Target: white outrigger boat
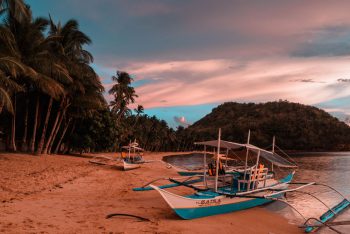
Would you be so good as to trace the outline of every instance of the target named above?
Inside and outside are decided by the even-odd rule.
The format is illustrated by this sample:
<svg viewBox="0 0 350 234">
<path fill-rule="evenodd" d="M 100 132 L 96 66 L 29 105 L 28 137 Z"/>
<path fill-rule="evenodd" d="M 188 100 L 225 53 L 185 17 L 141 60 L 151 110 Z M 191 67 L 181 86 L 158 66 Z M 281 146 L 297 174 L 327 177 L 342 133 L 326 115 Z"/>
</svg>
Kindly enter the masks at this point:
<svg viewBox="0 0 350 234">
<path fill-rule="evenodd" d="M 118 166 L 122 166 L 124 170 L 130 170 L 135 169 L 141 167 L 141 163 L 142 164 L 147 162 L 143 159 L 143 154 L 144 150 L 142 148 L 138 147 L 138 143 L 135 141 L 127 145 L 122 147 L 122 151 L 120 152 L 120 156 L 117 157 L 113 156 L 98 155 L 89 160 L 90 163 L 101 165 Z"/>
<path fill-rule="evenodd" d="M 195 175 L 186 177 L 172 178 L 167 178 L 172 184 L 157 186 L 153 184 L 157 181 L 165 179 L 163 178 L 154 180 L 139 188 L 134 188 L 133 191 L 141 191 L 156 190 L 174 211 L 179 216 L 184 219 L 193 219 L 208 216 L 232 212 L 250 208 L 276 201 L 284 202 L 298 212 L 305 220 L 305 232 L 311 232 L 325 224 L 350 205 L 349 201 L 337 191 L 332 188 L 327 186 L 342 196 L 343 200 L 338 204 L 332 208 L 327 206 L 323 201 L 310 194 L 327 207 L 328 211 L 322 215 L 319 219 L 307 219 L 297 210 L 283 198 L 286 193 L 296 191 L 312 185 L 317 185 L 326 186 L 322 184 L 318 184 L 314 182 L 307 182 L 293 183 L 292 181 L 297 165 L 292 161 L 278 155 L 274 150 L 274 142 L 272 151 L 268 151 L 255 146 L 249 143 L 250 131 L 248 135 L 248 142 L 245 144 L 225 141 L 221 140 L 221 130 L 219 130 L 219 135 L 218 140 L 201 142 L 195 143 L 206 147 L 217 147 L 217 153 L 219 154 L 221 148 L 246 151 L 245 170 L 235 173 L 226 174 L 220 167 L 219 157 L 216 157 L 216 165 L 214 169 L 215 174 L 212 176 L 203 169 L 202 175 Z M 185 196 L 180 196 L 164 189 L 179 186 L 185 186 L 193 189 L 195 193 Z M 276 174 L 273 170 L 273 166 L 290 170 L 290 173 L 279 179 L 276 178 Z M 251 152 L 256 156 L 255 164 L 248 166 L 248 158 Z M 262 162 L 271 164 L 271 169 L 268 169 Z M 298 185 L 292 189 L 289 185 Z M 204 164 L 206 159 L 204 155 Z"/>
<path fill-rule="evenodd" d="M 126 146 L 123 146 L 122 149 L 127 150 L 127 155 L 123 154 L 126 153 L 122 151 L 121 153 L 121 157 L 123 162 L 123 166 L 124 170 L 130 170 L 138 168 L 142 167 L 141 166 L 141 164 L 145 163 L 145 160 L 143 158 L 143 152 L 144 150 L 142 148 L 138 147 L 138 143 L 135 141 Z"/>
</svg>

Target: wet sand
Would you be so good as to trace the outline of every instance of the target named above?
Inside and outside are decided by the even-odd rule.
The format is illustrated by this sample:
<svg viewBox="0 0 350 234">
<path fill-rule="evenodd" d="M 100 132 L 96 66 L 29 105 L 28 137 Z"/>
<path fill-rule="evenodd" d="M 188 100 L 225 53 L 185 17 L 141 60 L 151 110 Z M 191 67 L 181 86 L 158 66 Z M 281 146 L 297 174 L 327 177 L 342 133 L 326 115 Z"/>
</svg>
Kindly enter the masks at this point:
<svg viewBox="0 0 350 234">
<path fill-rule="evenodd" d="M 158 162 L 143 164 L 141 168 L 130 171 L 122 171 L 119 167 L 95 165 L 88 162 L 90 158 L 83 158 L 68 156 L 35 156 L 16 154 L 0 154 L 0 232 L 5 233 L 276 233 L 302 233 L 301 229 L 288 223 L 283 217 L 269 211 L 262 207 L 258 207 L 243 211 L 191 220 L 181 220 L 171 209 L 156 191 L 140 192 L 134 192 L 131 188 L 141 186 L 151 180 L 161 177 L 178 176 L 173 169 L 168 169 L 164 163 Z M 124 213 L 138 215 L 150 219 L 150 222 L 141 222 L 134 218 L 117 216 L 106 220 L 106 215 L 112 213 Z M 154 153 L 144 155 L 147 160 L 160 160 L 163 156 L 173 153 Z M 171 190 L 183 194 L 183 189 L 174 189 Z"/>
</svg>

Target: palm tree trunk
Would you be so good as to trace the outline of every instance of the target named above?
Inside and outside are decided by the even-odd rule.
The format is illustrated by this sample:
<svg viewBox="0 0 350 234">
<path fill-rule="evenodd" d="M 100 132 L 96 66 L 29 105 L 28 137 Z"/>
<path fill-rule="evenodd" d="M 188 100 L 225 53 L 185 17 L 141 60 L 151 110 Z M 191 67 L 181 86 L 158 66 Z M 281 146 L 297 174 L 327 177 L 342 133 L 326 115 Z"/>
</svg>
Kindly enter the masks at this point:
<svg viewBox="0 0 350 234">
<path fill-rule="evenodd" d="M 48 139 L 42 151 L 43 154 L 47 154 L 49 146 L 50 146 L 54 133 L 56 130 L 58 122 L 60 118 L 62 112 L 62 108 L 64 100 L 65 99 L 62 99 L 59 109 L 57 113 L 55 121 Z"/>
<path fill-rule="evenodd" d="M 60 149 L 60 146 L 64 137 L 69 126 L 71 121 L 71 117 L 68 121 L 68 122 L 65 127 L 63 131 L 59 141 L 55 149 L 54 154 L 57 154 L 59 149 Z"/>
<path fill-rule="evenodd" d="M 46 142 L 42 151 L 42 154 L 47 154 L 49 146 L 50 146 L 54 133 L 56 130 L 58 123 L 61 113 L 61 112 L 60 110 L 57 114 L 54 124 L 51 130 L 51 132 L 47 141 Z"/>
<path fill-rule="evenodd" d="M 11 134 L 12 132 L 11 137 L 11 150 L 15 152 L 17 151 L 15 139 L 16 131 L 16 93 L 14 96 L 14 113 L 12 117 L 12 125 Z"/>
<path fill-rule="evenodd" d="M 30 144 L 31 153 L 33 153 L 34 155 L 35 149 L 36 135 L 38 119 L 39 108 L 40 100 L 39 95 L 37 95 L 36 105 L 36 109 L 35 113 L 34 122 L 32 138 Z"/>
<path fill-rule="evenodd" d="M 24 131 L 22 141 L 22 149 L 20 150 L 25 151 L 27 150 L 27 140 L 28 124 L 28 113 L 29 103 L 29 99 L 26 99 L 26 105 L 24 121 Z"/>
<path fill-rule="evenodd" d="M 54 98 L 50 97 L 50 101 L 49 102 L 46 116 L 43 128 L 42 133 L 40 140 L 38 144 L 38 148 L 37 149 L 36 154 L 41 154 L 45 139 L 46 133 L 47 128 L 51 111 L 53 99 Z"/>
<path fill-rule="evenodd" d="M 51 143 L 49 146 L 48 150 L 48 154 L 51 154 L 51 150 L 56 139 L 59 131 L 61 127 L 62 123 L 65 118 L 65 116 L 67 109 L 70 105 L 69 99 L 65 99 L 66 103 L 64 107 L 61 115 L 60 118 L 58 125 L 56 128 L 56 130 L 53 136 L 53 140 L 52 138 Z"/>
<path fill-rule="evenodd" d="M 139 116 L 137 113 L 135 121 L 132 127 L 132 129 L 134 129 L 138 121 L 139 117 Z"/>
<path fill-rule="evenodd" d="M 5 105 L 0 104 L 0 115 L 2 113 L 3 107 Z"/>
<path fill-rule="evenodd" d="M 64 110 L 61 115 L 57 126 L 54 133 L 53 132 L 53 136 L 51 141 L 48 147 L 47 153 L 50 154 L 51 154 L 51 150 L 53 145 L 55 141 L 59 131 L 61 127 L 61 125 L 65 115 L 65 110 Z"/>
</svg>

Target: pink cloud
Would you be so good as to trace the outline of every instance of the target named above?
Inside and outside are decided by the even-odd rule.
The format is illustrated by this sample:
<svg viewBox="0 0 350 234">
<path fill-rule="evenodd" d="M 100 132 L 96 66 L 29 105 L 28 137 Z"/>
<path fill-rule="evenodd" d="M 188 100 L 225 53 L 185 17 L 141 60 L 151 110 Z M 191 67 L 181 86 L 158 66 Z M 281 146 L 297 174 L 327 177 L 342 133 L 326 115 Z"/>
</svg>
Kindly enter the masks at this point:
<svg viewBox="0 0 350 234">
<path fill-rule="evenodd" d="M 184 116 L 179 117 L 175 116 L 174 118 L 175 122 L 181 125 L 182 126 L 187 127 L 191 124 L 190 123 L 189 124 Z"/>
<path fill-rule="evenodd" d="M 136 80 L 152 77 L 158 77 L 158 82 L 137 87 L 136 91 L 139 96 L 138 102 L 148 108 L 155 107 L 185 105 L 194 105 L 208 103 L 221 102 L 234 100 L 239 101 L 252 101 L 259 102 L 283 99 L 309 104 L 318 103 L 327 100 L 345 96 L 350 92 L 350 86 L 343 85 L 336 80 L 340 77 L 346 77 L 349 73 L 348 58 L 338 57 L 340 58 L 306 58 L 300 59 L 282 58 L 249 62 L 243 66 L 238 66 L 234 69 L 229 68 L 239 63 L 235 61 L 227 60 L 181 61 L 150 63 L 138 63 L 124 69 L 134 75 Z M 316 82 L 297 82 L 302 79 L 311 80 Z M 161 101 L 166 98 L 167 102 Z"/>
</svg>

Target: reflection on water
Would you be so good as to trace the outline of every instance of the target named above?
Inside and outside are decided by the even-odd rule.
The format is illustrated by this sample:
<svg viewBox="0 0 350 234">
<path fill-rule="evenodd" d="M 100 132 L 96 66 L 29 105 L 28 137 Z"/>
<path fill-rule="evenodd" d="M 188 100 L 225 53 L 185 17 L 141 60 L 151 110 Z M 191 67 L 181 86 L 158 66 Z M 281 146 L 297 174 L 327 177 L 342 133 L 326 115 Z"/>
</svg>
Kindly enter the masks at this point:
<svg viewBox="0 0 350 234">
<path fill-rule="evenodd" d="M 338 153 L 327 152 L 323 153 L 302 153 L 294 154 L 293 158 L 297 163 L 299 167 L 295 175 L 294 182 L 310 182 L 314 181 L 320 183 L 325 183 L 335 188 L 349 199 L 350 197 L 350 152 L 344 152 Z M 289 193 L 287 197 L 288 202 L 300 211 L 306 218 L 313 217 L 320 218 L 318 217 L 328 209 L 325 206 L 317 200 L 306 194 L 296 192 L 294 193 Z M 332 207 L 343 199 L 340 196 L 326 188 L 317 186 L 311 186 L 302 190 L 308 192 L 309 192 L 318 197 L 329 206 Z M 165 159 L 168 163 L 175 165 L 195 168 L 203 165 L 203 154 L 194 154 L 192 155 L 169 157 Z M 279 202 L 275 202 L 266 206 L 266 208 L 282 215 L 288 219 L 291 223 L 298 224 L 303 223 L 303 218 L 285 204 Z M 347 210 L 337 217 L 336 221 L 350 220 L 350 210 Z M 344 233 L 350 233 L 350 226 L 335 226 L 336 229 Z M 324 228 L 320 233 L 335 233 Z"/>
<path fill-rule="evenodd" d="M 338 153 L 327 152 L 323 153 L 307 153 L 294 155 L 294 159 L 297 163 L 299 167 L 294 180 L 295 182 L 304 181 L 310 182 L 313 181 L 330 185 L 339 191 L 348 198 L 350 198 L 350 152 L 344 152 Z M 307 194 L 295 193 L 290 193 L 286 199 L 303 214 L 306 218 L 313 217 L 317 218 L 328 209 L 321 203 Z M 323 187 L 317 186 L 311 186 L 302 191 L 309 192 L 318 197 L 330 207 L 332 207 L 343 199 L 336 193 Z M 278 204 L 271 204 L 267 206 L 267 209 L 275 211 L 280 214 L 281 214 L 293 223 L 299 224 L 304 221 L 294 210 L 280 203 Z M 348 210 L 337 217 L 336 221 L 350 220 L 350 211 Z M 350 233 L 350 226 L 335 226 L 336 229 L 344 233 Z M 328 229 L 324 228 L 320 233 L 335 233 Z"/>
</svg>

